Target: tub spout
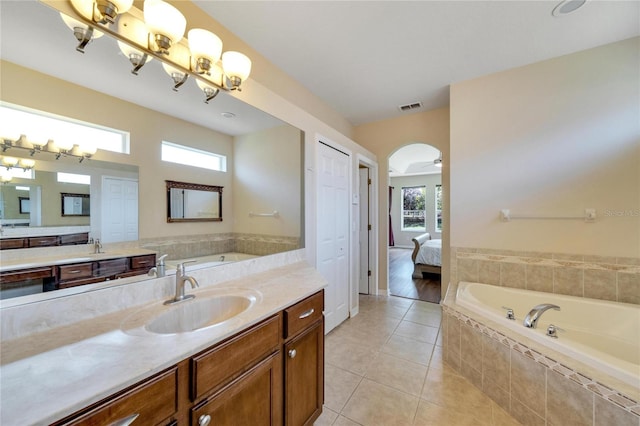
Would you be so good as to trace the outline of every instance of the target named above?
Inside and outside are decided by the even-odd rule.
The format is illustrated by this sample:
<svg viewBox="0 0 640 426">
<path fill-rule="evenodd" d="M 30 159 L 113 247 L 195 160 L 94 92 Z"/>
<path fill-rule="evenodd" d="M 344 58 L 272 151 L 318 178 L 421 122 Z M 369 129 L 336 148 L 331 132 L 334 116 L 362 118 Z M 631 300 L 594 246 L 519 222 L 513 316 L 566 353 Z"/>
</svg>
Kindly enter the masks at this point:
<svg viewBox="0 0 640 426">
<path fill-rule="evenodd" d="M 537 322 L 543 313 L 549 309 L 560 310 L 559 306 L 552 304 L 544 303 L 546 304 L 541 304 L 536 306 L 528 313 L 524 319 L 523 324 L 525 327 L 532 328 L 537 328 Z"/>
</svg>

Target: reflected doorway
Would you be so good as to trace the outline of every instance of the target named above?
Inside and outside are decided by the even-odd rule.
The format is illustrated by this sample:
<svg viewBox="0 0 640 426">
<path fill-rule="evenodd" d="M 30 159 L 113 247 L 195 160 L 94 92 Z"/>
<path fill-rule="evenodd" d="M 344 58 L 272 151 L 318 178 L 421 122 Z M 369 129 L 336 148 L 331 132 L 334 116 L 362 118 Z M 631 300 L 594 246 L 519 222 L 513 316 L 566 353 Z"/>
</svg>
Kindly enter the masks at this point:
<svg viewBox="0 0 640 426">
<path fill-rule="evenodd" d="M 442 224 L 442 176 L 441 169 L 442 153 L 436 148 L 424 143 L 412 143 L 399 148 L 389 158 L 389 234 L 388 261 L 389 291 L 391 295 L 435 303 L 439 303 L 441 296 L 441 277 L 440 273 L 422 272 L 422 265 L 440 267 Z M 422 244 L 425 239 L 429 240 L 430 244 Z M 415 239 L 419 239 L 421 243 L 417 243 Z"/>
</svg>

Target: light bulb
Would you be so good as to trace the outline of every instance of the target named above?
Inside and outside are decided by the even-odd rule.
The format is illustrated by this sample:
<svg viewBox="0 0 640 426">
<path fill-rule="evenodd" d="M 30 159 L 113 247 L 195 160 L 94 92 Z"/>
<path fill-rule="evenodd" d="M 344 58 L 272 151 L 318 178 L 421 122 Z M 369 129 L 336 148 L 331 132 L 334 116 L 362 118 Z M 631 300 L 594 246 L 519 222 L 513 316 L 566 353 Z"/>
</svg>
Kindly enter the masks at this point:
<svg viewBox="0 0 640 426">
<path fill-rule="evenodd" d="M 88 25 L 66 15 L 62 13 L 59 13 L 62 19 L 68 28 L 72 30 L 78 39 L 78 33 L 86 34 L 88 30 L 89 26 Z M 102 37 L 105 33 L 95 30 L 94 30 L 90 40 L 93 40 Z"/>
</svg>

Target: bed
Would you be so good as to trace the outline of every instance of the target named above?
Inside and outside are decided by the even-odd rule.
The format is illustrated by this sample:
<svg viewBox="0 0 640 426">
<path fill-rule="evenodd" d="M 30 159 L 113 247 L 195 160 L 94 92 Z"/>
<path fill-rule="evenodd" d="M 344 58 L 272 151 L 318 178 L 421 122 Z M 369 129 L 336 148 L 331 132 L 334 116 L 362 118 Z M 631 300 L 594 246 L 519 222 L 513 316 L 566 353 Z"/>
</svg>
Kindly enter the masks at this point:
<svg viewBox="0 0 640 426">
<path fill-rule="evenodd" d="M 441 263 L 442 239 L 432 239 L 430 233 L 424 233 L 412 239 L 414 246 L 411 258 L 414 264 L 413 278 L 423 278 L 423 273 L 430 273 L 441 274 Z"/>
</svg>

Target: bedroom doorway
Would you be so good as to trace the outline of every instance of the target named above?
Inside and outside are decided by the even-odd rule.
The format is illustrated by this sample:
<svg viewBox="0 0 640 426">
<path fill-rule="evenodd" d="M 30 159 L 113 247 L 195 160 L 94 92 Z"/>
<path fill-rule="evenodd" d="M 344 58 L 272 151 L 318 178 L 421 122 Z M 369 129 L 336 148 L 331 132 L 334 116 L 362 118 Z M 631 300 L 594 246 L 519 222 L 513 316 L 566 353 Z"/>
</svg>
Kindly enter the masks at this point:
<svg viewBox="0 0 640 426">
<path fill-rule="evenodd" d="M 411 143 L 400 148 L 390 155 L 388 162 L 389 178 L 389 221 L 390 225 L 388 255 L 388 263 L 389 291 L 391 295 L 435 303 L 439 303 L 441 296 L 441 277 L 439 273 L 426 272 L 414 273 L 414 262 L 412 255 L 414 248 L 413 238 L 427 234 L 431 240 L 440 240 L 442 231 L 442 173 L 440 168 L 442 156 L 438 149 L 425 143 Z"/>
</svg>

